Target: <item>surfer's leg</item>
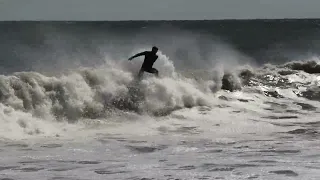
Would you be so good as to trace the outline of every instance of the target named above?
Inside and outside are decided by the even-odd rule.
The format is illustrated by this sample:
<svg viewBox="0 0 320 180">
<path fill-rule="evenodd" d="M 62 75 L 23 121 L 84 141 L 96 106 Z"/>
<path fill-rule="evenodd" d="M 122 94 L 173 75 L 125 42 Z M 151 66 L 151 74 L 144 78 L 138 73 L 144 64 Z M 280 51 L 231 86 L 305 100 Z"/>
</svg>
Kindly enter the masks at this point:
<svg viewBox="0 0 320 180">
<path fill-rule="evenodd" d="M 155 74 L 158 78 L 159 74 L 159 73 L 157 69 L 153 68 L 151 69 L 151 73 Z"/>
<path fill-rule="evenodd" d="M 157 69 L 153 68 L 147 68 L 149 69 L 144 69 L 145 72 L 146 70 L 146 72 L 154 74 L 158 77 L 159 73 Z"/>
</svg>

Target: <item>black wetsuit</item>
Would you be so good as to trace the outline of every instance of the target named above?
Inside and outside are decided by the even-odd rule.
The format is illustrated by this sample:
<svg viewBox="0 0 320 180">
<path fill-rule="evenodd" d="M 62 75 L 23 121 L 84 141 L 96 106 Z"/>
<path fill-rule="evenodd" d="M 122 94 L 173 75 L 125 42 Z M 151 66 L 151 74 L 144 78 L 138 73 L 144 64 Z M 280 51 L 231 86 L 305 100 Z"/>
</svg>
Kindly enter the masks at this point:
<svg viewBox="0 0 320 180">
<path fill-rule="evenodd" d="M 151 51 L 146 51 L 139 53 L 135 55 L 128 59 L 131 60 L 136 57 L 141 56 L 145 56 L 145 58 L 138 75 L 139 77 L 140 79 L 145 71 L 146 72 L 154 74 L 157 76 L 159 75 L 158 70 L 154 68 L 153 69 L 153 64 L 154 64 L 158 57 L 156 54 L 156 50 L 155 52 Z"/>
<path fill-rule="evenodd" d="M 157 69 L 153 68 L 153 65 L 158 58 L 158 56 L 156 54 L 158 50 L 158 48 L 153 46 L 152 51 L 145 51 L 137 54 L 129 58 L 129 60 L 131 60 L 137 57 L 141 56 L 145 56 L 144 61 L 142 65 L 138 75 L 140 80 L 144 72 L 146 72 L 154 74 L 158 77 L 159 75 L 159 73 Z"/>
<path fill-rule="evenodd" d="M 153 64 L 154 64 L 158 57 L 158 56 L 150 51 L 144 51 L 146 52 L 142 52 L 142 55 L 146 56 L 145 57 L 144 61 L 140 70 L 139 74 L 143 73 L 143 71 L 155 74 L 158 76 L 158 70 L 154 68 L 153 69 Z"/>
</svg>

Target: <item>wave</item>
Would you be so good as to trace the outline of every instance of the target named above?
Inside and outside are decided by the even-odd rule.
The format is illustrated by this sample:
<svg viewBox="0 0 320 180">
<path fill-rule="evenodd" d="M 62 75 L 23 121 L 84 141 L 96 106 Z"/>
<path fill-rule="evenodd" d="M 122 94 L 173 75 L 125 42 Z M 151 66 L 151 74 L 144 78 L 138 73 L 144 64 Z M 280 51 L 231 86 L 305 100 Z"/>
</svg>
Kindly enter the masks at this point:
<svg viewBox="0 0 320 180">
<path fill-rule="evenodd" d="M 302 62 L 290 62 L 285 64 L 285 65 L 279 67 L 286 67 L 292 70 L 296 70 L 303 71 L 310 74 L 319 74 L 320 72 L 320 65 L 318 64 L 319 60 L 310 60 L 312 61 Z"/>
<path fill-rule="evenodd" d="M 316 79 L 312 79 L 310 75 L 302 73 L 314 73 L 297 67 L 308 67 L 317 69 L 318 64 L 313 61 L 286 64 L 278 66 L 274 66 L 268 65 L 260 69 L 244 68 L 239 68 L 236 73 L 230 73 L 226 72 L 219 76 L 214 71 L 206 72 L 207 79 L 202 79 L 202 75 L 194 71 L 187 77 L 186 72 L 176 72 L 172 62 L 164 55 L 160 55 L 160 59 L 157 65 L 161 73 L 161 78 L 156 78 L 151 75 L 145 74 L 146 78 L 139 82 L 135 79 L 136 73 L 140 62 L 112 61 L 107 62 L 103 67 L 97 68 L 82 68 L 73 70 L 66 74 L 58 77 L 52 76 L 48 76 L 35 72 L 18 72 L 8 76 L 0 75 L 0 100 L 1 104 L 12 108 L 17 111 L 27 112 L 38 118 L 47 119 L 66 120 L 70 122 L 76 121 L 82 118 L 88 118 L 92 119 L 108 117 L 117 111 L 132 111 L 138 113 L 148 113 L 152 115 L 158 115 L 165 114 L 176 109 L 187 108 L 198 106 L 211 106 L 214 102 L 214 93 L 220 90 L 237 91 L 245 87 L 291 88 L 296 89 L 300 87 L 308 87 L 309 89 L 305 91 L 304 96 L 311 99 L 310 92 L 319 92 L 314 88 L 310 88 L 315 86 Z M 267 92 L 266 94 L 276 97 L 278 95 Z M 303 78 L 300 83 L 297 79 L 297 77 Z M 314 94 L 312 97 L 318 98 Z M 294 76 L 297 76 L 294 81 Z"/>
<path fill-rule="evenodd" d="M 0 112 L 2 129 L 5 133 L 4 137 L 24 137 L 24 134 L 33 135 L 43 134 L 53 136 L 58 136 L 63 133 L 65 128 L 73 124 L 86 123 L 92 121 L 106 121 L 120 117 L 124 118 L 128 112 L 142 116 L 146 115 L 151 117 L 168 116 L 175 111 L 198 106 L 212 108 L 224 106 L 223 102 L 229 102 L 228 95 L 218 92 L 244 92 L 252 95 L 257 94 L 271 98 L 304 98 L 319 101 L 320 93 L 317 75 L 298 70 L 294 70 L 286 64 L 278 66 L 266 65 L 260 68 L 255 68 L 248 66 L 236 68 L 232 74 L 228 71 L 218 72 L 214 70 L 205 72 L 192 70 L 180 72 L 176 71 L 172 61 L 166 56 L 160 53 L 159 60 L 155 63 L 161 72 L 160 79 L 146 73 L 142 81 L 137 81 L 135 77 L 141 62 L 117 61 L 107 60 L 105 65 L 98 68 L 81 68 L 72 70 L 60 76 L 46 76 L 37 72 L 17 72 L 11 75 L 0 75 Z M 238 101 L 250 103 L 250 100 L 237 97 Z M 302 66 L 315 62 L 301 62 Z M 293 73 L 283 73 L 285 70 Z"/>
<path fill-rule="evenodd" d="M 135 73 L 138 69 L 133 67 L 139 62 L 134 63 L 124 62 L 109 62 L 104 67 L 98 68 L 83 68 L 71 71 L 63 76 L 57 77 L 51 77 L 35 72 L 19 72 L 6 76 L 0 76 L 0 100 L 1 104 L 8 106 L 18 111 L 27 112 L 38 118 L 47 119 L 67 120 L 73 122 L 83 118 L 88 118 L 93 119 L 106 117 L 116 111 L 133 111 L 139 113 L 147 113 L 156 114 L 162 111 L 201 105 L 208 105 L 207 97 L 210 91 L 209 82 L 205 84 L 200 83 L 193 79 L 189 79 L 178 75 L 174 70 L 173 64 L 164 55 L 160 59 L 160 71 L 163 75 L 160 79 L 150 76 L 139 82 L 135 80 Z M 131 72 L 127 70 L 131 68 Z"/>
</svg>

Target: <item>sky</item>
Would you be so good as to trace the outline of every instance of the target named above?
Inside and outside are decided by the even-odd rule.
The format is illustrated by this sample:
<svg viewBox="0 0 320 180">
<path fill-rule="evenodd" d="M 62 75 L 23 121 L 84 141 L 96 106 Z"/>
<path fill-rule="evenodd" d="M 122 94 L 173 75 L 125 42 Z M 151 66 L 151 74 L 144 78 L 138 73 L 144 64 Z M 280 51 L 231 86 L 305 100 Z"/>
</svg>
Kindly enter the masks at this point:
<svg viewBox="0 0 320 180">
<path fill-rule="evenodd" d="M 188 20 L 211 19 L 235 19 L 284 18 L 320 18 L 320 0 L 0 0 L 0 20 L 90 20 L 108 20 L 112 21 L 119 20 Z"/>
</svg>

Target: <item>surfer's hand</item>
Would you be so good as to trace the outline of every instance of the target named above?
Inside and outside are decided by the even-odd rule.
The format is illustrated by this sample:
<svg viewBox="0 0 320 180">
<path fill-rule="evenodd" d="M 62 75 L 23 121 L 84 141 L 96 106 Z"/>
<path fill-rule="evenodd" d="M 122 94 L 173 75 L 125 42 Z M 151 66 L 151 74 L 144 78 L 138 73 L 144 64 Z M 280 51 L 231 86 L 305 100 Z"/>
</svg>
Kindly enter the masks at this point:
<svg viewBox="0 0 320 180">
<path fill-rule="evenodd" d="M 130 61 L 133 59 L 131 58 L 127 59 Z"/>
</svg>

